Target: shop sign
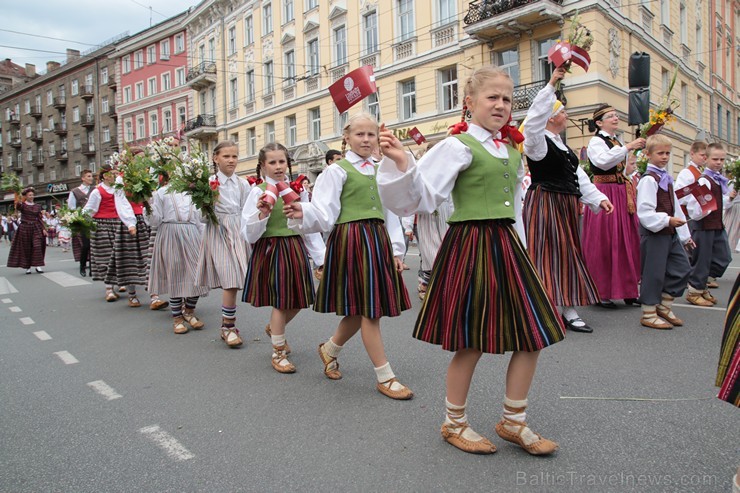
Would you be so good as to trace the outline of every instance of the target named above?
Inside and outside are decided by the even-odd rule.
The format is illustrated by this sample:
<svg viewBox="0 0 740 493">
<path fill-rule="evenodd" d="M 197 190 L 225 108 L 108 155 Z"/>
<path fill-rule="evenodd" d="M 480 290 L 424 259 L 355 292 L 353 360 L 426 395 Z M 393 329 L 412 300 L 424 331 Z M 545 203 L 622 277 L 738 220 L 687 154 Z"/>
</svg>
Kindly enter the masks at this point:
<svg viewBox="0 0 740 493">
<path fill-rule="evenodd" d="M 47 192 L 50 193 L 64 192 L 68 191 L 68 187 L 66 183 L 57 183 L 55 184 L 51 184 L 47 185 Z"/>
</svg>

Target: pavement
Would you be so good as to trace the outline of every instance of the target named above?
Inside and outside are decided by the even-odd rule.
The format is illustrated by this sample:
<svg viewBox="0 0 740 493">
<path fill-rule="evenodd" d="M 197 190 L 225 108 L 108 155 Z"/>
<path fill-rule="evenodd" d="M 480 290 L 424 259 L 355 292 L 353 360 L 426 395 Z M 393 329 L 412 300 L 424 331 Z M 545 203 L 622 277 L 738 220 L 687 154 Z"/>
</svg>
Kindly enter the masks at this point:
<svg viewBox="0 0 740 493">
<path fill-rule="evenodd" d="M 587 306 L 578 312 L 595 330 L 593 334 L 570 333 L 563 342 L 543 351 L 531 393 L 528 419 L 533 429 L 560 443 L 560 450 L 552 457 L 534 457 L 497 437 L 492 429 L 501 416 L 507 356 L 486 355 L 480 360 L 470 393 L 468 412 L 472 425 L 496 444 L 499 452 L 488 457 L 464 454 L 443 441 L 438 432 L 444 416 L 444 380 L 450 354 L 410 336 L 420 303 L 415 297 L 418 257 L 412 248 L 404 278 L 414 307 L 399 317 L 382 319 L 387 356 L 399 378 L 416 392 L 413 401 L 395 402 L 376 392 L 374 372 L 358 336 L 348 343 L 340 358 L 344 379 L 335 382 L 324 378 L 315 348 L 332 334 L 339 317 L 304 310 L 287 329 L 297 374 L 281 376 L 270 367 L 270 344 L 263 331 L 270 312 L 239 303 L 238 321 L 246 346 L 229 350 L 218 337 L 221 292 L 216 291 L 199 302 L 198 313 L 207 324 L 205 330 L 175 336 L 168 312 L 128 307 L 124 301 L 105 303 L 103 285 L 80 277 L 70 254 L 50 247 L 44 275 L 0 266 L 0 492 L 225 491 L 312 491 L 671 492 L 728 492 L 740 459 L 740 411 L 717 398 L 714 383 L 728 293 L 740 269 L 739 255 L 713 292 L 720 302 L 713 310 L 679 303 L 674 310 L 687 324 L 668 332 L 640 327 L 640 309 L 621 305 L 616 311 Z M 0 265 L 7 259 L 8 245 L 1 243 Z"/>
</svg>

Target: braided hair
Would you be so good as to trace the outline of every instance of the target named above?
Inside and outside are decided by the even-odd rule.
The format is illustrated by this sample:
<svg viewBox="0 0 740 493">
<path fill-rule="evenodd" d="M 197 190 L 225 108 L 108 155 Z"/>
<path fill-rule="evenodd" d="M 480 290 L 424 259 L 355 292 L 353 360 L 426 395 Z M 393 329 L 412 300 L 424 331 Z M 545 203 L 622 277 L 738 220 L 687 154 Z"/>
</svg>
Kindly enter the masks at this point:
<svg viewBox="0 0 740 493">
<path fill-rule="evenodd" d="M 259 151 L 256 172 L 258 178 L 262 178 L 261 171 L 262 164 L 267 160 L 266 152 L 279 151 L 284 152 L 286 159 L 288 169 L 289 181 L 293 181 L 292 168 L 292 161 L 288 149 L 280 143 L 273 142 L 267 144 Z"/>
<path fill-rule="evenodd" d="M 223 149 L 231 147 L 238 147 L 237 143 L 233 141 L 229 140 L 220 141 L 214 148 L 213 153 L 212 163 L 213 167 L 213 174 L 215 174 L 219 171 L 218 166 L 215 159 Z"/>
<path fill-rule="evenodd" d="M 359 112 L 350 117 L 345 125 L 342 130 L 342 135 L 343 135 L 341 147 L 341 151 L 342 157 L 345 157 L 348 138 L 351 128 L 352 124 L 359 120 L 364 120 L 372 122 L 376 127 L 376 133 L 378 133 L 378 125 L 377 120 L 373 116 L 366 112 Z"/>
</svg>

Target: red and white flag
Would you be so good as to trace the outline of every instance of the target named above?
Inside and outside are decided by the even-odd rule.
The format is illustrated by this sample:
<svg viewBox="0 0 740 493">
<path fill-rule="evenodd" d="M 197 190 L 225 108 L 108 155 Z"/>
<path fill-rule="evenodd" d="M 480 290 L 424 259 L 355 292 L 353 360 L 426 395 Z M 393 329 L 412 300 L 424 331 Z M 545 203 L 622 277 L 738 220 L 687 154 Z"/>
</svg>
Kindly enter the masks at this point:
<svg viewBox="0 0 740 493">
<path fill-rule="evenodd" d="M 332 98 L 340 114 L 345 112 L 354 105 L 377 90 L 372 66 L 367 65 L 354 70 L 328 87 Z"/>
<path fill-rule="evenodd" d="M 588 71 L 591 61 L 589 53 L 579 46 L 569 44 L 568 42 L 558 42 L 548 50 L 548 58 L 556 67 L 560 67 L 568 62 L 571 62 L 582 67 L 586 71 Z"/>
<path fill-rule="evenodd" d="M 409 130 L 408 134 L 417 145 L 421 145 L 424 142 L 426 142 L 426 140 L 422 133 L 416 128 L 418 127 L 414 127 Z"/>
<path fill-rule="evenodd" d="M 262 199 L 272 207 L 274 206 L 277 201 L 278 197 L 283 199 L 284 204 L 290 204 L 300 199 L 299 195 L 285 182 L 278 182 L 273 184 L 268 181 L 265 192 Z"/>
<path fill-rule="evenodd" d="M 692 195 L 696 201 L 700 204 L 703 213 L 707 213 L 712 211 L 717 210 L 718 205 L 709 188 L 696 182 L 694 183 L 682 188 L 675 190 L 675 194 L 678 199 L 681 199 L 688 195 Z"/>
</svg>

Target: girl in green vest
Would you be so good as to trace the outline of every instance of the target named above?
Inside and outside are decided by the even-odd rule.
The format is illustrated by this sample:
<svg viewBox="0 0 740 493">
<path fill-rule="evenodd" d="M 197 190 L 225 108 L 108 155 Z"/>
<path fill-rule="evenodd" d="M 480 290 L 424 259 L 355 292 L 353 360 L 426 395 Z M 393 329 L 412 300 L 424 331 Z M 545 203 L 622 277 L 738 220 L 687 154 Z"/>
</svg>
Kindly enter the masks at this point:
<svg viewBox="0 0 740 493">
<path fill-rule="evenodd" d="M 343 159 L 328 166 L 316 180 L 311 203 L 294 203 L 284 207 L 289 226 L 305 233 L 332 231 L 328 237 L 324 270 L 317 292 L 313 310 L 324 313 L 334 313 L 344 317 L 332 337 L 318 348 L 326 377 L 336 380 L 341 378 L 337 358 L 344 345 L 359 331 L 376 373 L 378 391 L 393 399 L 411 399 L 413 392 L 398 381 L 387 360 L 380 331 L 380 317 L 397 315 L 410 308 L 410 301 L 400 273 L 403 269 L 401 260 L 405 247 L 400 221 L 396 215 L 384 209 L 379 196 L 375 179 L 376 167 L 372 159 L 372 151 L 378 144 L 378 124 L 372 116 L 361 113 L 350 118 L 343 131 L 343 151 L 347 144 L 350 148 Z"/>
<path fill-rule="evenodd" d="M 259 151 L 257 173 L 258 179 L 263 172 L 265 181 L 251 190 L 242 212 L 241 233 L 243 239 L 254 246 L 246 278 L 242 299 L 256 307 L 269 306 L 274 307 L 266 331 L 273 341 L 272 366 L 278 373 L 293 373 L 297 370 L 287 357 L 291 351 L 286 341 L 285 332 L 286 326 L 298 313 L 301 309 L 309 307 L 314 302 L 314 287 L 308 252 L 318 267 L 323 264 L 324 245 L 320 235 L 316 234 L 303 236 L 287 227 L 287 218 L 283 211 L 283 199 L 279 196 L 272 207 L 265 199 L 265 191 L 268 184 L 284 183 L 289 186 L 289 178 L 293 178 L 287 149 L 279 143 L 269 143 Z"/>
<path fill-rule="evenodd" d="M 550 454 L 559 448 L 557 444 L 533 432 L 526 422 L 527 399 L 540 350 L 564 338 L 564 327 L 561 318 L 549 298 L 523 245 L 521 223 L 521 182 L 525 174 L 520 154 L 511 144 L 524 139 L 510 124 L 514 84 L 507 73 L 492 67 L 484 67 L 475 71 L 466 83 L 462 122 L 452 128 L 464 132 L 447 138 L 425 154 L 418 164 L 391 132 L 381 129 L 381 145 L 386 157 L 380 166 L 379 185 L 384 204 L 400 215 L 434 211 L 447 197 L 452 196 L 456 208 L 449 220 L 450 226 L 435 260 L 426 296 L 416 323 L 414 337 L 454 352 L 447 374 L 446 417 L 440 433 L 446 441 L 466 452 L 489 455 L 497 450 L 491 442 L 470 428 L 465 410 L 472 376 L 482 353 L 512 353 L 507 373 L 503 416 L 494 429 L 498 435 L 535 455 Z M 467 111 L 471 116 L 470 127 L 465 120 Z"/>
</svg>

